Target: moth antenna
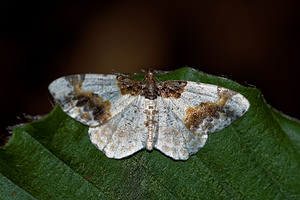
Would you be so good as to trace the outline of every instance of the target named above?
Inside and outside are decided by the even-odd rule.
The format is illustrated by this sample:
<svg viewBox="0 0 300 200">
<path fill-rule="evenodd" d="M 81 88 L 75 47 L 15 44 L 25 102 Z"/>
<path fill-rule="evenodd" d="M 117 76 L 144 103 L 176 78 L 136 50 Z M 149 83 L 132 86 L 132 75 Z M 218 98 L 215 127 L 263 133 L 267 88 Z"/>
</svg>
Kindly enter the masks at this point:
<svg viewBox="0 0 300 200">
<path fill-rule="evenodd" d="M 155 74 L 166 74 L 171 72 L 171 71 L 157 70 L 153 70 L 151 71 Z"/>
</svg>

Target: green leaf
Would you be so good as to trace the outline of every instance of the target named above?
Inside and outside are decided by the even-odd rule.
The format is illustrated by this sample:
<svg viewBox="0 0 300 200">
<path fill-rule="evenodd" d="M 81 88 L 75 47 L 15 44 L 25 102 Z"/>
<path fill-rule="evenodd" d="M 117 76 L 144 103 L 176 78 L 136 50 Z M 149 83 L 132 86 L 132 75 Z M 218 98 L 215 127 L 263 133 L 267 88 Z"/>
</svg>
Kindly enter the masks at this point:
<svg viewBox="0 0 300 200">
<path fill-rule="evenodd" d="M 250 101 L 250 108 L 248 112 L 230 126 L 219 132 L 210 135 L 206 145 L 196 154 L 186 161 L 175 161 L 155 150 L 151 152 L 144 150 L 137 153 L 129 158 L 118 160 L 108 158 L 91 144 L 87 132 L 88 128 L 70 118 L 58 106 L 46 118 L 14 128 L 12 137 L 6 145 L 0 148 L 0 199 L 300 199 L 300 123 L 282 115 L 266 104 L 259 90 L 248 87 L 244 87 L 230 80 L 201 73 L 186 67 L 167 74 L 157 76 L 161 80 L 180 79 L 208 83 L 226 87 L 242 94 Z"/>
</svg>

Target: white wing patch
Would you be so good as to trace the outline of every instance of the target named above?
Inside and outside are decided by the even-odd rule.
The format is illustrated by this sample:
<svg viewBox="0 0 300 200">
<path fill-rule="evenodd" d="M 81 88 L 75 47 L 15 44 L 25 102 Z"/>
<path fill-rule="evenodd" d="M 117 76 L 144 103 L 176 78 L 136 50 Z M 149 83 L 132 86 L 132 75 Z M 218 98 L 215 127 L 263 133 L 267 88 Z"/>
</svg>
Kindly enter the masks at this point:
<svg viewBox="0 0 300 200">
<path fill-rule="evenodd" d="M 147 129 L 144 124 L 146 117 L 143 113 L 144 107 L 144 97 L 138 97 L 134 102 L 127 107 L 120 113 L 102 125 L 94 128 L 90 128 L 89 131 L 90 138 L 93 144 L 99 149 L 105 153 L 107 157 L 120 159 L 121 158 L 126 157 L 136 152 L 145 147 L 145 143 L 147 138 Z"/>
<path fill-rule="evenodd" d="M 168 156 L 169 156 L 176 160 L 184 160 L 188 159 L 190 155 L 196 153 L 199 149 L 203 147 L 207 139 L 207 134 L 197 134 L 191 131 L 176 114 L 169 109 L 165 104 L 161 98 L 159 98 L 159 121 L 158 136 L 157 141 L 154 147 L 159 150 Z"/>
<path fill-rule="evenodd" d="M 82 123 L 89 126 L 89 135 L 92 143 L 108 157 L 111 158 L 120 159 L 131 155 L 140 150 L 145 148 L 150 151 L 154 148 L 159 150 L 166 155 L 176 160 L 186 160 L 204 146 L 209 134 L 221 130 L 243 115 L 248 110 L 250 105 L 247 99 L 240 94 L 231 90 L 214 85 L 200 83 L 188 81 L 172 81 L 158 82 L 150 70 L 145 76 L 144 81 L 138 81 L 125 76 L 93 74 L 73 75 L 60 78 L 54 81 L 49 85 L 49 89 L 55 100 L 69 116 Z"/>
</svg>

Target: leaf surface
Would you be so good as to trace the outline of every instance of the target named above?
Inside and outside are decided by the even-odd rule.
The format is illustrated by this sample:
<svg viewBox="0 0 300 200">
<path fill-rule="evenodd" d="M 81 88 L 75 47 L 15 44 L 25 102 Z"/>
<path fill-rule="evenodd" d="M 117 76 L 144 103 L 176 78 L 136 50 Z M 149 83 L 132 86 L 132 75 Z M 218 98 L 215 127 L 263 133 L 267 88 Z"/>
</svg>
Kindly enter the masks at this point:
<svg viewBox="0 0 300 200">
<path fill-rule="evenodd" d="M 151 152 L 141 151 L 125 159 L 117 160 L 108 158 L 91 144 L 87 131 L 89 128 L 68 117 L 58 106 L 46 117 L 38 121 L 14 128 L 12 137 L 6 145 L 0 148 L 0 199 L 163 199 L 300 199 L 300 125 L 298 121 L 289 118 L 276 111 L 265 102 L 259 90 L 249 87 L 244 87 L 233 81 L 223 78 L 205 74 L 186 67 L 167 74 L 157 76 L 159 80 L 187 80 L 213 84 L 228 88 L 243 94 L 250 101 L 250 109 L 245 115 L 223 130 L 210 135 L 206 144 L 196 155 L 192 156 L 186 161 L 175 161 L 155 150 Z"/>
</svg>

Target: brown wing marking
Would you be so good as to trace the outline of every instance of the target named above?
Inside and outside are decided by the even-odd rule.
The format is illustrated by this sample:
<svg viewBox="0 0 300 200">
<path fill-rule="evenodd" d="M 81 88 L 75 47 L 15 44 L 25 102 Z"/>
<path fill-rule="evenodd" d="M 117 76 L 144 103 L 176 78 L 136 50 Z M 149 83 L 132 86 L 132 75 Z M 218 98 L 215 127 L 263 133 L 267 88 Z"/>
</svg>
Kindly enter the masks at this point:
<svg viewBox="0 0 300 200">
<path fill-rule="evenodd" d="M 186 110 L 186 118 L 184 122 L 189 129 L 194 130 L 198 128 L 200 124 L 202 124 L 204 120 L 206 120 L 205 124 L 201 127 L 204 129 L 208 129 L 209 130 L 213 128 L 214 124 L 212 123 L 214 119 L 219 119 L 221 115 L 225 114 L 224 115 L 230 118 L 232 119 L 230 120 L 234 120 L 239 116 L 235 116 L 233 112 L 225 108 L 226 103 L 232 96 L 236 94 L 236 92 L 229 90 L 223 90 L 221 91 L 218 87 L 218 91 L 219 99 L 215 102 L 205 102 L 198 105 L 194 107 L 188 107 Z"/>
<path fill-rule="evenodd" d="M 142 89 L 142 86 L 140 81 L 124 76 L 117 76 L 116 78 L 118 81 L 117 85 L 120 89 L 120 93 L 123 95 L 129 94 L 133 96 L 135 96 L 139 95 Z"/>
<path fill-rule="evenodd" d="M 79 78 L 81 79 L 67 79 L 72 86 L 73 86 L 74 90 L 70 92 L 67 96 L 70 96 L 71 100 L 77 103 L 74 105 L 79 108 L 78 110 L 80 113 L 80 117 L 87 121 L 92 119 L 93 118 L 100 123 L 102 123 L 108 120 L 111 116 L 110 111 L 111 105 L 110 101 L 106 101 L 95 93 L 88 91 L 84 91 L 82 88 L 82 84 L 84 80 L 84 78 Z"/>
<path fill-rule="evenodd" d="M 160 94 L 163 98 L 167 98 L 171 97 L 176 98 L 180 98 L 181 94 L 186 90 L 184 89 L 187 84 L 187 81 L 165 81 L 163 82 L 158 83 L 158 88 L 160 92 Z"/>
</svg>

